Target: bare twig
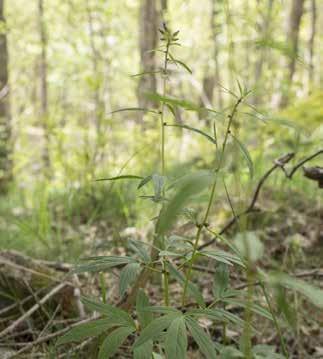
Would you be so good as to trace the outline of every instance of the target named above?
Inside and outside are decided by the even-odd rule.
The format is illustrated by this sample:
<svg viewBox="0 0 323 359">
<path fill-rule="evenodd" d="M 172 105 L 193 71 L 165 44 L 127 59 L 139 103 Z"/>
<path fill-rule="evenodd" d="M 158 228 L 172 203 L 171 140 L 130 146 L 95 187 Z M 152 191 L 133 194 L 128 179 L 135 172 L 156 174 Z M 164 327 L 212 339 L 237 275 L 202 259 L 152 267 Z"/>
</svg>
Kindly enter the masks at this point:
<svg viewBox="0 0 323 359">
<path fill-rule="evenodd" d="M 1 332 L 0 333 L 0 338 L 6 335 L 12 331 L 21 323 L 28 318 L 36 311 L 53 296 L 64 288 L 67 284 L 64 282 L 56 286 L 37 303 L 26 312 L 8 327 Z"/>
<path fill-rule="evenodd" d="M 69 330 L 82 324 L 84 324 L 97 319 L 92 317 L 80 321 L 65 328 L 38 339 L 30 343 L 29 343 L 21 349 L 12 355 L 8 357 L 8 359 L 12 359 L 17 357 L 21 355 L 23 353 L 33 348 L 34 347 L 49 341 L 50 340 L 54 339 L 64 334 L 69 331 Z"/>
<path fill-rule="evenodd" d="M 323 149 L 318 151 L 299 162 L 288 172 L 286 170 L 284 166 L 294 157 L 294 153 L 289 153 L 281 157 L 274 161 L 274 165 L 265 173 L 259 181 L 256 188 L 249 205 L 243 212 L 232 217 L 232 219 L 224 225 L 224 227 L 220 230 L 218 234 L 221 235 L 225 233 L 243 216 L 255 211 L 255 206 L 262 188 L 264 184 L 270 176 L 276 169 L 281 168 L 288 179 L 292 179 L 293 176 L 300 167 L 301 167 L 307 162 L 313 159 L 319 155 L 323 153 Z M 217 237 L 215 237 L 200 246 L 199 245 L 199 250 L 203 249 L 211 245 L 216 241 Z"/>
</svg>

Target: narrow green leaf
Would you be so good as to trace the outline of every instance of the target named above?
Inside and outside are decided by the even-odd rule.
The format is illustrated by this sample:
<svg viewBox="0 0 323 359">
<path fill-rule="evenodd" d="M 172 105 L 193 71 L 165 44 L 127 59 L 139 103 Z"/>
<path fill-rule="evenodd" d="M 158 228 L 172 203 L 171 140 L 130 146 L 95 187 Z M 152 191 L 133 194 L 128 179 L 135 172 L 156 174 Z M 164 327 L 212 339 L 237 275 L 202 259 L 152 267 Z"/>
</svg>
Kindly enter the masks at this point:
<svg viewBox="0 0 323 359">
<path fill-rule="evenodd" d="M 146 311 L 145 309 L 150 306 L 149 299 L 145 293 L 141 288 L 138 292 L 136 300 L 136 310 L 139 321 L 140 324 L 142 328 L 146 327 L 153 319 L 153 315 L 151 311 Z"/>
<path fill-rule="evenodd" d="M 143 309 L 143 311 L 145 311 L 154 313 L 165 314 L 170 314 L 172 313 L 180 315 L 181 313 L 182 312 L 176 309 L 171 307 L 161 306 L 148 306 Z"/>
<path fill-rule="evenodd" d="M 231 134 L 231 136 L 237 144 L 245 158 L 248 166 L 250 177 L 252 178 L 254 173 L 254 169 L 253 162 L 248 150 L 244 144 L 238 140 L 235 136 Z"/>
<path fill-rule="evenodd" d="M 195 320 L 189 317 L 186 317 L 185 319 L 189 330 L 202 353 L 206 356 L 207 359 L 215 359 L 217 356 L 216 352 L 215 347 L 209 335 L 208 336 L 205 332 L 199 325 Z"/>
<path fill-rule="evenodd" d="M 239 306 L 245 308 L 248 306 L 250 306 L 250 308 L 253 312 L 266 318 L 272 321 L 273 321 L 273 318 L 270 312 L 266 309 L 259 305 L 255 303 L 249 303 L 245 300 L 233 299 L 228 298 L 227 300 L 226 298 L 221 300 L 224 302 L 233 305 Z"/>
<path fill-rule="evenodd" d="M 151 75 L 160 73 L 162 71 L 158 70 L 160 71 L 149 71 L 143 72 L 136 74 L 130 76 L 132 77 L 138 77 L 147 75 Z"/>
<path fill-rule="evenodd" d="M 130 285 L 134 282 L 137 277 L 140 270 L 140 264 L 138 263 L 129 263 L 124 267 L 120 273 L 119 288 L 119 295 L 122 297 L 125 293 Z"/>
<path fill-rule="evenodd" d="M 262 258 L 264 251 L 264 245 L 259 239 L 256 233 L 249 231 L 245 231 L 247 232 L 242 232 L 237 234 L 235 237 L 234 244 L 236 248 L 239 252 L 243 258 L 252 262 L 255 262 Z"/>
<path fill-rule="evenodd" d="M 144 328 L 139 337 L 134 344 L 134 348 L 138 347 L 149 340 L 154 340 L 158 338 L 164 330 L 168 328 L 172 322 L 174 320 L 181 314 L 175 313 L 171 313 L 164 316 L 158 318 L 154 320 L 148 325 Z"/>
<path fill-rule="evenodd" d="M 201 307 L 205 307 L 205 302 L 202 294 L 198 287 L 193 283 L 189 281 L 188 286 L 188 292 L 196 301 Z M 168 268 L 169 268 L 170 275 L 172 276 L 183 286 L 185 282 L 185 278 L 184 277 L 175 267 L 170 264 L 169 264 Z"/>
<path fill-rule="evenodd" d="M 100 348 L 98 359 L 106 359 L 110 358 L 117 352 L 118 348 L 122 345 L 129 335 L 133 333 L 135 329 L 131 327 L 120 327 L 107 336 L 107 337 L 103 342 Z"/>
<path fill-rule="evenodd" d="M 146 244 L 141 241 L 132 239 L 130 239 L 128 243 L 130 249 L 132 249 L 140 258 L 144 263 L 149 263 L 150 261 L 150 256 L 147 250 L 146 245 Z"/>
<path fill-rule="evenodd" d="M 192 131 L 201 135 L 208 139 L 208 140 L 214 144 L 216 144 L 216 140 L 212 137 L 206 133 L 201 130 L 195 128 L 190 126 L 177 124 L 167 124 L 168 127 L 177 127 L 186 129 Z"/>
<path fill-rule="evenodd" d="M 113 114 L 121 112 L 132 111 L 141 111 L 146 112 L 153 113 L 157 114 L 159 112 L 145 108 L 135 107 L 130 107 L 128 108 L 124 108 L 116 110 L 111 112 L 110 114 Z"/>
<path fill-rule="evenodd" d="M 201 255 L 206 256 L 210 258 L 212 258 L 218 261 L 219 262 L 230 265 L 233 265 L 233 263 L 237 264 L 243 267 L 244 267 L 244 265 L 241 259 L 237 256 L 227 252 L 220 250 L 206 250 L 198 252 Z"/>
<path fill-rule="evenodd" d="M 222 298 L 223 295 L 228 288 L 229 284 L 229 280 L 230 280 L 228 267 L 226 264 L 220 263 L 215 270 L 214 279 L 212 290 L 215 297 L 218 298 Z"/>
<path fill-rule="evenodd" d="M 319 288 L 313 286 L 299 279 L 295 278 L 283 273 L 277 273 L 275 274 L 271 274 L 270 279 L 272 283 L 282 286 L 286 288 L 294 290 L 302 294 L 308 298 L 312 303 L 320 308 L 323 308 L 323 290 Z"/>
<path fill-rule="evenodd" d="M 130 263 L 135 263 L 136 261 L 135 259 L 127 256 L 119 257 L 121 256 L 101 256 L 99 257 L 91 257 L 83 259 L 83 260 L 88 262 L 87 263 L 78 265 L 75 269 L 76 274 L 77 273 L 90 272 L 97 272 L 104 271 L 117 266 L 124 265 Z"/>
<path fill-rule="evenodd" d="M 183 62 L 179 60 L 173 58 L 172 61 L 177 64 L 184 68 L 185 70 L 191 74 L 193 74 L 192 70 L 190 69 L 188 65 L 187 65 Z"/>
<path fill-rule="evenodd" d="M 153 101 L 159 102 L 183 108 L 189 111 L 200 111 L 202 108 L 198 105 L 191 103 L 190 101 L 178 99 L 160 95 L 161 94 L 155 93 L 147 93 L 145 94 L 147 98 Z"/>
<path fill-rule="evenodd" d="M 112 322 L 110 318 L 96 320 L 92 322 L 81 324 L 73 328 L 69 331 L 57 341 L 57 345 L 63 344 L 76 341 L 80 341 L 89 337 L 93 336 L 97 336 L 116 325 L 117 327 L 118 323 L 116 322 Z"/>
<path fill-rule="evenodd" d="M 151 340 L 149 340 L 147 341 L 141 345 L 135 348 L 133 352 L 134 356 L 134 359 L 152 359 L 153 351 L 153 341 Z"/>
<path fill-rule="evenodd" d="M 96 179 L 95 181 L 112 181 L 116 180 L 131 179 L 136 180 L 141 179 L 144 177 L 133 175 L 122 175 L 118 176 L 107 178 Z"/>
<path fill-rule="evenodd" d="M 173 197 L 167 204 L 163 210 L 162 210 L 158 220 L 156 229 L 158 234 L 163 235 L 167 232 L 176 220 L 176 217 L 180 211 L 192 196 L 196 195 L 211 184 L 212 176 L 208 173 L 203 172 L 201 173 L 196 173 L 191 175 L 186 178 L 186 181 L 183 181 L 181 186 Z"/>
<path fill-rule="evenodd" d="M 142 179 L 142 180 L 139 184 L 137 188 L 138 189 L 142 188 L 144 186 L 149 182 L 151 181 L 152 177 L 152 175 L 150 175 L 146 177 Z"/>
<path fill-rule="evenodd" d="M 165 341 L 165 347 L 166 357 L 169 359 L 186 359 L 187 345 L 188 341 L 187 340 L 187 334 L 185 322 L 185 318 L 182 316 L 175 319 L 171 324 L 167 331 Z"/>
<path fill-rule="evenodd" d="M 154 194 L 155 200 L 159 200 L 162 196 L 162 191 L 165 181 L 165 177 L 157 174 L 153 174 L 152 176 L 152 180 L 154 185 Z"/>
<path fill-rule="evenodd" d="M 82 299 L 82 303 L 88 308 L 94 311 L 97 311 L 102 314 L 106 316 L 112 320 L 117 320 L 119 321 L 119 325 L 127 326 L 131 326 L 135 328 L 135 324 L 133 320 L 128 313 L 118 308 L 107 303 L 103 303 L 94 301 L 88 298 L 83 297 Z"/>
</svg>

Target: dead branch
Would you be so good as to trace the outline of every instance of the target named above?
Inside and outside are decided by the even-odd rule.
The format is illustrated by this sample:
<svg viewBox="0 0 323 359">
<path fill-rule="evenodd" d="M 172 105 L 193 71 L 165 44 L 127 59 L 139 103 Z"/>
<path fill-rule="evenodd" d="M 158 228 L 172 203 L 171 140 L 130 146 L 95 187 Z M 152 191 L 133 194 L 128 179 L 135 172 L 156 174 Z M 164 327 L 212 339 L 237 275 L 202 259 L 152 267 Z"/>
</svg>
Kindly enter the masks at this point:
<svg viewBox="0 0 323 359">
<path fill-rule="evenodd" d="M 53 296 L 64 288 L 64 287 L 68 284 L 64 282 L 62 283 L 61 283 L 55 287 L 32 307 L 8 327 L 1 332 L 0 333 L 0 338 L 3 337 L 15 329 L 18 325 L 24 321 L 29 317 L 36 311 Z"/>
<path fill-rule="evenodd" d="M 260 192 L 264 185 L 267 180 L 276 169 L 281 168 L 287 178 L 291 179 L 298 169 L 302 167 L 305 163 L 313 159 L 323 153 L 323 149 L 318 151 L 299 162 L 288 172 L 286 171 L 285 166 L 294 156 L 294 153 L 289 153 L 281 157 L 274 161 L 274 165 L 264 174 L 257 184 L 256 189 L 253 195 L 249 205 L 246 210 L 239 214 L 235 216 L 229 221 L 224 226 L 219 232 L 219 235 L 226 233 L 241 217 L 255 211 L 255 206 L 258 200 Z M 210 240 L 199 247 L 199 250 L 203 249 L 213 244 L 217 239 L 217 237 L 215 237 Z"/>
</svg>

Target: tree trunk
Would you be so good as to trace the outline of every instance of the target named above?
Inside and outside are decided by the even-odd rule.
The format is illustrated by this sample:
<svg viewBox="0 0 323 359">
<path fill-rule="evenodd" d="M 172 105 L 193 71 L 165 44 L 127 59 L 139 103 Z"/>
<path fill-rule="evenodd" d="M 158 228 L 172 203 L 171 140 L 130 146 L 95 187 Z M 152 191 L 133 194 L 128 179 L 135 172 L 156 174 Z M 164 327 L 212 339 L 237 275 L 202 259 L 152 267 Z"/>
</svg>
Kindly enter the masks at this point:
<svg viewBox="0 0 323 359">
<path fill-rule="evenodd" d="M 216 0 L 211 0 L 211 16 L 210 23 L 211 33 L 213 44 L 213 51 L 214 71 L 210 71 L 209 67 L 206 68 L 204 77 L 202 83 L 202 93 L 200 101 L 202 105 L 211 106 L 213 102 L 215 88 L 217 89 L 216 96 L 216 104 L 220 109 L 223 105 L 222 93 L 219 84 L 221 81 L 220 77 L 219 64 L 218 58 L 219 52 L 218 36 L 221 30 L 221 26 L 217 20 L 219 12 L 216 7 Z"/>
<path fill-rule="evenodd" d="M 158 40 L 158 19 L 157 0 L 141 0 L 140 11 L 139 38 L 141 72 L 152 72 L 156 71 L 156 57 L 155 52 L 150 51 L 156 48 Z M 157 88 L 157 82 L 155 74 L 151 73 L 140 77 L 138 88 L 138 97 L 139 107 L 148 108 L 156 107 L 156 103 L 151 101 L 146 98 L 145 93 L 150 92 L 156 92 Z"/>
<path fill-rule="evenodd" d="M 0 34 L 0 193 L 6 193 L 8 189 L 8 185 L 10 181 L 12 173 L 11 152 L 11 134 L 9 92 L 9 86 L 8 79 L 9 81 L 8 66 L 8 58 L 7 37 L 5 31 L 1 31 Z M 0 24 L 5 24 L 4 9 L 4 0 L 0 0 Z"/>
<path fill-rule="evenodd" d="M 258 24 L 257 28 L 261 35 L 262 40 L 267 41 L 269 36 L 269 28 L 272 16 L 272 12 L 274 0 L 268 0 L 267 11 L 264 20 L 262 24 Z M 259 56 L 256 62 L 255 69 L 255 85 L 262 84 L 263 67 L 265 63 L 268 53 L 265 46 L 261 46 L 259 50 Z M 261 88 L 257 88 L 255 94 L 252 98 L 253 105 L 258 105 L 261 101 Z M 259 0 L 258 1 L 258 5 L 260 5 Z"/>
<path fill-rule="evenodd" d="M 47 74 L 48 70 L 47 63 L 47 37 L 45 21 L 44 16 L 44 0 L 38 0 L 38 10 L 39 32 L 40 41 L 41 49 L 39 69 L 40 85 L 40 115 L 41 123 L 44 133 L 44 145 L 42 153 L 42 157 L 45 171 L 45 177 L 49 177 L 50 160 L 49 151 L 50 138 L 48 118 L 48 87 Z"/>
<path fill-rule="evenodd" d="M 295 71 L 296 66 L 296 62 L 298 51 L 299 36 L 299 32 L 301 20 L 304 10 L 304 0 L 292 0 L 291 8 L 288 20 L 286 35 L 286 41 L 289 46 L 290 54 L 287 60 L 282 86 L 281 97 L 279 103 L 279 107 L 285 107 L 288 103 L 290 93 L 290 89 Z"/>
<path fill-rule="evenodd" d="M 310 8 L 311 14 L 311 25 L 309 43 L 309 61 L 308 82 L 308 92 L 310 93 L 312 89 L 314 80 L 314 43 L 315 39 L 316 31 L 317 13 L 316 0 L 311 0 L 311 10 Z"/>
</svg>

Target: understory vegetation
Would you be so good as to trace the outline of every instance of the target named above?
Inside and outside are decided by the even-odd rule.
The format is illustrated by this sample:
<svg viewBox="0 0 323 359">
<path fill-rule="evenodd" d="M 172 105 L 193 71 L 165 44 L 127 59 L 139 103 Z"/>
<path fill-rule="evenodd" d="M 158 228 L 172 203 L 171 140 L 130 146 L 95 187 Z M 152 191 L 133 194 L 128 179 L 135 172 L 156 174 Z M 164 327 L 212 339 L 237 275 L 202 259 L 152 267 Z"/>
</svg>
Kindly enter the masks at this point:
<svg viewBox="0 0 323 359">
<path fill-rule="evenodd" d="M 278 19 L 282 10 L 273 0 L 262 11 L 264 23 L 256 28 L 264 33 L 256 41 L 258 52 L 253 53 L 248 39 L 239 49 L 239 40 L 231 15 L 242 16 L 241 25 L 251 16 L 233 12 L 230 1 L 211 1 L 213 48 L 206 47 L 215 64 L 208 63 L 201 91 L 197 96 L 198 81 L 193 76 L 205 67 L 203 61 L 191 65 L 189 59 L 190 47 L 182 42 L 182 37 L 199 41 L 198 35 L 174 30 L 180 15 L 164 0 L 154 9 L 155 1 L 140 1 L 140 71 L 122 76 L 133 66 L 129 42 L 114 48 L 116 21 L 104 1 L 85 1 L 84 14 L 75 1 L 57 7 L 63 14 L 70 5 L 73 10 L 61 25 L 74 33 L 77 18 L 88 24 L 91 71 L 82 61 L 84 34 L 75 34 L 75 42 L 58 51 L 60 40 L 52 33 L 47 39 L 46 22 L 55 16 L 53 6 L 45 18 L 43 0 L 38 0 L 40 47 L 40 89 L 24 100 L 31 74 L 23 71 L 23 78 L 18 79 L 16 59 L 8 67 L 17 81 L 10 96 L 12 114 L 0 109 L 0 118 L 10 119 L 8 142 L 3 135 L 0 144 L 0 358 L 92 358 L 179 359 L 183 358 L 255 359 L 320 358 L 323 354 L 323 281 L 323 213 L 322 206 L 323 172 L 323 93 L 321 81 L 313 80 L 313 67 L 322 72 L 312 54 L 307 68 L 296 45 L 273 40 L 269 25 Z M 18 40 L 10 51 L 16 55 L 21 45 L 11 21 L 15 7 L 8 4 L 9 30 L 4 26 L 2 38 Z M 74 87 L 70 73 L 81 76 L 89 90 Z M 133 27 L 135 1 L 128 1 L 124 9 L 131 12 L 128 25 Z M 79 63 L 66 59 L 64 52 L 79 49 Z M 285 66 L 276 80 L 270 83 L 271 65 L 279 70 L 281 62 Z M 306 96 L 300 81 L 309 70 Z M 253 64 L 261 83 L 251 82 Z M 67 66 L 52 68 L 61 61 L 59 51 Z M 105 29 L 103 19 L 111 19 L 110 29 Z M 291 0 L 291 18 L 298 1 Z M 227 44 L 217 40 L 223 30 Z M 239 69 L 239 60 L 247 62 L 248 67 Z M 114 2 L 113 11 L 121 11 L 119 3 Z M 132 80 L 138 85 L 135 106 L 132 96 L 137 91 Z M 210 98 L 207 81 L 213 82 Z M 221 74 L 219 61 L 227 67 Z M 108 57 L 109 44 L 115 56 Z M 0 136 L 5 127 L 1 119 Z M 117 68 L 114 80 L 110 71 Z M 50 86 L 54 89 L 49 97 L 47 91 Z M 113 93 L 113 85 L 122 98 Z M 33 96 L 40 99 L 33 106 Z M 55 46 L 49 46 L 51 35 Z M 279 97 L 276 104 L 269 99 Z M 248 38 L 248 28 L 242 30 Z"/>
</svg>

